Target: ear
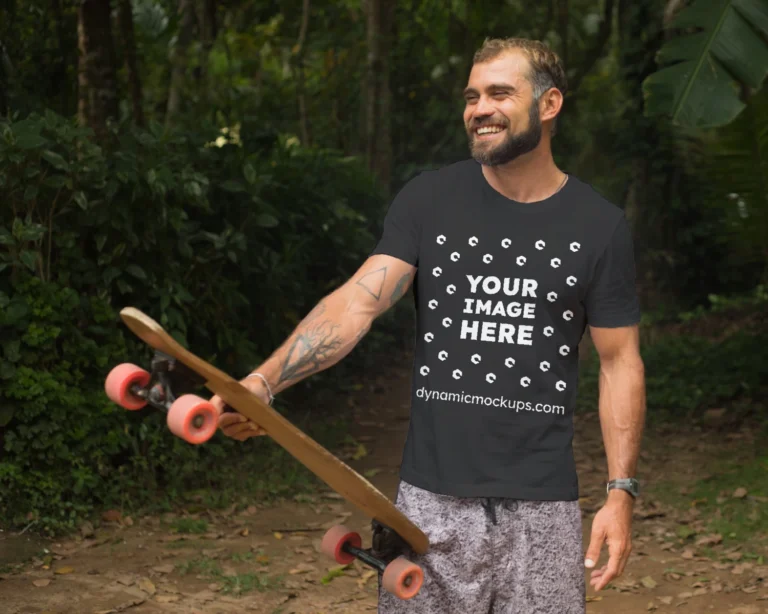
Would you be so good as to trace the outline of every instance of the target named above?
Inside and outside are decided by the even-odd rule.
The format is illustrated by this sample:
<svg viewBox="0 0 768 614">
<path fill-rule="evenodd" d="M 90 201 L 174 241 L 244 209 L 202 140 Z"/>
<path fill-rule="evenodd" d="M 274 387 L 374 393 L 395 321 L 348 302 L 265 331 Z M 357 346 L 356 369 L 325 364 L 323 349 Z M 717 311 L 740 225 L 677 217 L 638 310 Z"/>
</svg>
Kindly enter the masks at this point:
<svg viewBox="0 0 768 614">
<path fill-rule="evenodd" d="M 559 89 L 553 87 L 551 88 L 541 96 L 539 103 L 540 107 L 540 116 L 542 122 L 554 119 L 561 111 L 563 103 L 563 96 Z"/>
</svg>

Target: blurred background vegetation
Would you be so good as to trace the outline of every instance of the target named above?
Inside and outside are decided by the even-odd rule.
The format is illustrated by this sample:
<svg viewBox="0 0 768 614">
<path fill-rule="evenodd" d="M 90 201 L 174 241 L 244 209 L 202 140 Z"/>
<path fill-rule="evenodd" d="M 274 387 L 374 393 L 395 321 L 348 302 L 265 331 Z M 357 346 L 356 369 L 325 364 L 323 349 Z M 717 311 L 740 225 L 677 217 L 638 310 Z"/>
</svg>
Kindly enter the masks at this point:
<svg viewBox="0 0 768 614">
<path fill-rule="evenodd" d="M 635 235 L 649 391 L 649 418 L 688 421 L 712 408 L 727 404 L 735 421 L 765 417 L 768 277 L 768 10 L 761 0 L 560 0 L 474 3 L 464 0 L 2 0 L 0 15 L 0 525 L 59 533 L 105 505 L 135 508 L 169 507 L 202 490 L 209 504 L 223 503 L 246 475 L 252 496 L 279 496 L 303 481 L 275 448 L 216 440 L 195 448 L 169 435 L 159 413 L 122 411 L 105 398 L 102 382 L 111 367 L 124 360 L 146 362 L 147 352 L 119 322 L 118 309 L 131 304 L 152 315 L 183 342 L 236 377 L 268 356 L 321 297 L 346 280 L 374 245 L 389 197 L 417 172 L 468 157 L 461 98 L 475 50 L 488 35 L 543 39 L 561 54 L 568 70 L 569 90 L 553 147 L 559 167 L 589 182 L 627 212 Z M 344 392 L 368 383 L 367 376 L 399 362 L 412 345 L 412 304 L 407 298 L 381 319 L 348 361 L 289 390 L 276 405 L 330 446 L 344 441 L 344 414 L 335 409 Z M 586 360 L 582 407 L 595 407 L 596 364 Z"/>
</svg>

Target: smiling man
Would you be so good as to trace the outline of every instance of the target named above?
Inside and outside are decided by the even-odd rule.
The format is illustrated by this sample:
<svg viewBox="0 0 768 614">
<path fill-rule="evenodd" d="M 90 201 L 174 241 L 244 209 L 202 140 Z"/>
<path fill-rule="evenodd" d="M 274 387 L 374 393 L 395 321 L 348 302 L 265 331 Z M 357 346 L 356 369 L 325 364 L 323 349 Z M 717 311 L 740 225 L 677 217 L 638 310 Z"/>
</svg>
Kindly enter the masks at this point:
<svg viewBox="0 0 768 614">
<path fill-rule="evenodd" d="M 623 212 L 582 181 L 561 171 L 553 161 L 551 141 L 566 89 L 565 71 L 557 55 L 540 42 L 521 39 L 492 39 L 477 52 L 464 94 L 466 104 L 463 117 L 472 158 L 416 176 L 401 190 L 388 209 L 381 238 L 354 277 L 319 303 L 281 348 L 243 382 L 265 399 L 346 356 L 379 315 L 401 298 L 412 282 L 418 315 L 409 431 L 402 462 L 396 504 L 430 537 L 427 555 L 410 557 L 426 572 L 424 586 L 412 600 L 402 601 L 380 590 L 379 612 L 389 614 L 583 614 L 585 610 L 585 567 L 592 568 L 591 585 L 598 591 L 622 573 L 631 549 L 631 516 L 638 487 L 635 474 L 645 413 L 644 367 L 639 352 L 639 314 L 631 233 Z M 572 449 L 573 419 L 578 381 L 578 347 L 587 325 L 600 358 L 599 410 L 608 465 L 606 502 L 593 520 L 591 540 L 584 558 L 578 483 Z M 264 432 L 237 414 L 222 414 L 219 424 L 227 435 L 242 440 Z M 595 566 L 606 544 L 610 558 L 601 568 Z"/>
</svg>

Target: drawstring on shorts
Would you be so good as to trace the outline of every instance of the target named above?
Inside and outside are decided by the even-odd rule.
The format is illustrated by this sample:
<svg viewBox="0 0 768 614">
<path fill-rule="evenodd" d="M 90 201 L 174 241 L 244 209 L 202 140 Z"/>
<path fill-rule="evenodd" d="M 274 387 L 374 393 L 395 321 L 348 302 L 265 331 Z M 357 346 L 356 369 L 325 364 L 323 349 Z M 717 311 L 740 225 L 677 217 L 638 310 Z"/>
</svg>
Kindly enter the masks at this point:
<svg viewBox="0 0 768 614">
<path fill-rule="evenodd" d="M 482 503 L 483 508 L 485 509 L 486 513 L 494 525 L 498 524 L 497 519 L 496 508 L 500 505 L 505 509 L 513 512 L 517 511 L 518 507 L 517 501 L 513 499 L 503 498 L 486 498 Z"/>
</svg>

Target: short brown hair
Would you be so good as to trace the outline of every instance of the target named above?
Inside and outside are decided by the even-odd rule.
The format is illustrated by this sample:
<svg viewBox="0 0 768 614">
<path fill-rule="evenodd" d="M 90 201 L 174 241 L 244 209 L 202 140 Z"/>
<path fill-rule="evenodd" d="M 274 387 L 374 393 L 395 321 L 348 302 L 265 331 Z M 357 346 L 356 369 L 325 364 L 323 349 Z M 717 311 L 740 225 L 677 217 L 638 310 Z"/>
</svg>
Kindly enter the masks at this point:
<svg viewBox="0 0 768 614">
<path fill-rule="evenodd" d="M 565 96 L 567 89 L 567 79 L 564 66 L 559 56 L 545 44 L 537 40 L 510 37 L 504 38 L 486 39 L 481 47 L 475 54 L 473 60 L 475 64 L 490 61 L 508 51 L 521 50 L 529 61 L 531 68 L 528 78 L 533 88 L 534 100 L 538 100 L 541 95 L 550 88 L 555 87 Z"/>
</svg>

